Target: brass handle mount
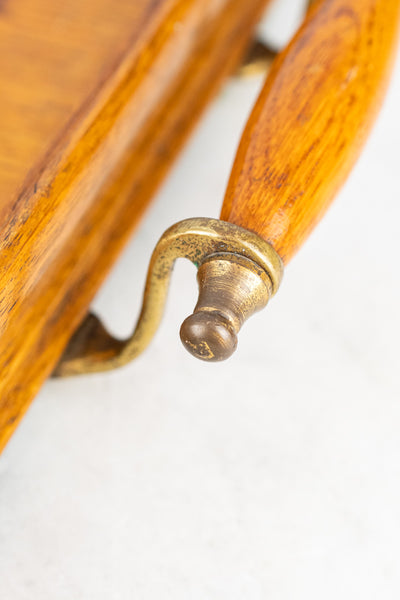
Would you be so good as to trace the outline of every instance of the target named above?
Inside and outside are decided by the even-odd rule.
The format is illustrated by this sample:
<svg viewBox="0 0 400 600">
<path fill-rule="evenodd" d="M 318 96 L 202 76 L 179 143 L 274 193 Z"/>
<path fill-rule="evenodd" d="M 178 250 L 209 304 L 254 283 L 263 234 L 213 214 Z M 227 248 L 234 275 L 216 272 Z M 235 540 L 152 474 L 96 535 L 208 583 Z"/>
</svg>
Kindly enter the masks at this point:
<svg viewBox="0 0 400 600">
<path fill-rule="evenodd" d="M 163 313 L 171 275 L 175 261 L 181 257 L 190 260 L 198 269 L 199 299 L 193 314 L 185 320 L 181 328 L 181 338 L 184 345 L 195 357 L 208 361 L 226 360 L 234 351 L 237 343 L 237 334 L 245 320 L 253 313 L 263 308 L 278 289 L 283 275 L 283 265 L 279 256 L 270 244 L 254 233 L 231 223 L 209 218 L 195 218 L 182 221 L 169 228 L 160 239 L 153 252 L 149 265 L 141 312 L 133 334 L 126 340 L 116 339 L 106 330 L 99 319 L 92 313 L 87 317 L 71 339 L 53 375 L 64 376 L 111 370 L 124 365 L 134 359 L 148 346 L 158 327 Z"/>
</svg>

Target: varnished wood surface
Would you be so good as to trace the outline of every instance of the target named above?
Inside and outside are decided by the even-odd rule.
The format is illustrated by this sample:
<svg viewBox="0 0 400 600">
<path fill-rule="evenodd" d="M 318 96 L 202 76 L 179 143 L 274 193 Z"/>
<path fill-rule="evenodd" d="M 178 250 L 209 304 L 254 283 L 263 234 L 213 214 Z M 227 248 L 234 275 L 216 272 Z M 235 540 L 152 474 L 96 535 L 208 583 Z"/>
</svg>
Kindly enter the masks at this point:
<svg viewBox="0 0 400 600">
<path fill-rule="evenodd" d="M 89 105 L 123 56 L 129 49 L 133 37 L 143 43 L 150 37 L 167 6 L 167 2 L 133 2 L 125 0 L 118 1 L 118 10 L 110 11 L 110 2 L 106 0 L 91 2 L 72 0 L 65 3 L 42 0 L 14 0 L 1 3 L 0 14 L 0 164 L 1 226 L 6 225 L 13 216 L 16 190 L 21 187 L 29 170 L 45 160 L 44 156 L 61 137 L 68 135 L 67 128 L 71 131 L 70 121 L 78 110 L 88 113 Z"/>
<path fill-rule="evenodd" d="M 271 243 L 286 263 L 292 257 L 321 218 L 350 171 L 358 156 L 380 106 L 387 85 L 396 43 L 399 21 L 399 0 L 322 0 L 314 4 L 303 25 L 290 44 L 275 62 L 246 127 L 234 165 L 221 214 L 221 218 L 254 231 Z"/>
<path fill-rule="evenodd" d="M 45 378 L 50 374 L 70 336 L 83 317 L 95 293 L 132 230 L 194 122 L 227 73 L 231 72 L 240 58 L 266 1 L 216 0 L 166 0 L 116 3 L 110 0 L 69 2 L 36 0 L 17 0 L 3 3 L 0 21 L 1 76 L 0 125 L 2 136 L 0 172 L 0 448 L 5 444 Z"/>
</svg>

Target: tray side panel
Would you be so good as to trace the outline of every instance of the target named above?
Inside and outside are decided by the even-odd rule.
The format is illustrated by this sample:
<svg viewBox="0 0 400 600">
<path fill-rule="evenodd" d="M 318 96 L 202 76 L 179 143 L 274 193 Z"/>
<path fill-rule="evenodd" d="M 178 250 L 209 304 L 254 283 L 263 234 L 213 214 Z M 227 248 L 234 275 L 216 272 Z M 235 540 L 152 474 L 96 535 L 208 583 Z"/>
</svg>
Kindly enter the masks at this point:
<svg viewBox="0 0 400 600">
<path fill-rule="evenodd" d="M 4 446 L 43 382 L 50 374 L 70 337 L 84 316 L 94 295 L 132 231 L 165 173 L 200 114 L 227 74 L 233 70 L 245 50 L 254 27 L 265 5 L 262 0 L 219 2 L 178 2 L 138 57 L 134 52 L 128 54 L 92 104 L 53 149 L 43 170 L 31 173 L 16 204 L 13 222 L 4 234 L 0 265 L 0 447 Z M 16 277 L 10 280 L 10 259 Z"/>
</svg>

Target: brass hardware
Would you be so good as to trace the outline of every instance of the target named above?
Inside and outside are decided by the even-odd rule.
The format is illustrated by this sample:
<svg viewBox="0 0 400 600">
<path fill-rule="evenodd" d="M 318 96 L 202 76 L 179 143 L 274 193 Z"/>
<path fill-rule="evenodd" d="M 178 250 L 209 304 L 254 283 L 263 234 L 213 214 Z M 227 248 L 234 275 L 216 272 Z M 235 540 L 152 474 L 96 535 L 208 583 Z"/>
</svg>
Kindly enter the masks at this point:
<svg viewBox="0 0 400 600">
<path fill-rule="evenodd" d="M 237 76 L 242 77 L 250 77 L 268 73 L 268 72 L 277 53 L 270 48 L 261 41 L 257 39 L 255 39 L 249 49 L 237 71 Z"/>
<path fill-rule="evenodd" d="M 182 221 L 169 228 L 160 239 L 153 252 L 149 265 L 141 312 L 134 333 L 126 340 L 118 340 L 109 334 L 95 315 L 90 314 L 71 339 L 53 375 L 64 376 L 111 370 L 124 365 L 134 359 L 148 346 L 158 327 L 162 316 L 173 266 L 177 258 L 187 258 L 199 268 L 199 281 L 202 288 L 194 314 L 182 327 L 182 335 L 185 346 L 197 356 L 206 360 L 222 360 L 235 349 L 237 332 L 245 319 L 256 310 L 260 309 L 278 289 L 283 273 L 283 266 L 280 258 L 273 248 L 256 234 L 230 223 L 208 218 L 195 218 Z M 202 346 L 197 329 L 193 334 L 193 325 L 202 321 L 204 337 Z M 221 326 L 227 329 L 225 344 L 214 340 L 217 333 L 221 338 Z M 209 328 L 204 327 L 206 313 L 212 322 Z M 207 343 L 209 347 L 208 355 L 204 349 Z M 213 286 L 216 292 L 213 296 Z"/>
<path fill-rule="evenodd" d="M 256 263 L 244 257 L 230 253 L 225 253 L 218 255 L 213 255 L 202 263 L 198 271 L 199 299 L 193 314 L 186 319 L 182 325 L 180 333 L 182 342 L 189 352 L 198 358 L 208 361 L 216 361 L 225 360 L 235 351 L 237 343 L 237 334 L 243 323 L 250 315 L 264 307 L 267 303 L 272 291 L 271 281 L 265 270 Z"/>
</svg>

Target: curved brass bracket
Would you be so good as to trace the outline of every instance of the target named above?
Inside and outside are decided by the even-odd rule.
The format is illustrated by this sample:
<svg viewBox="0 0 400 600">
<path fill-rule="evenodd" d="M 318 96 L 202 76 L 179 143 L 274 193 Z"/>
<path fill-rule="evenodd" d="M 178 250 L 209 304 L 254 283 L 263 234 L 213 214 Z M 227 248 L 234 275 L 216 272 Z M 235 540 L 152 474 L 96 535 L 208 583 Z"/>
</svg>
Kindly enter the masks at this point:
<svg viewBox="0 0 400 600">
<path fill-rule="evenodd" d="M 180 257 L 186 258 L 199 267 L 210 261 L 214 256 L 219 262 L 230 261 L 242 263 L 247 260 L 252 266 L 250 270 L 254 274 L 257 270 L 263 273 L 263 279 L 267 300 L 278 290 L 283 271 L 281 260 L 273 248 L 256 234 L 230 223 L 208 218 L 195 218 L 182 221 L 169 228 L 160 239 L 153 252 L 148 270 L 141 312 L 134 333 L 126 340 L 119 340 L 110 335 L 96 316 L 91 313 L 73 336 L 54 372 L 54 376 L 65 376 L 110 370 L 124 365 L 134 359 L 148 346 L 158 327 L 162 317 L 170 279 L 174 263 Z M 249 302 L 250 288 L 242 285 L 241 292 L 245 299 L 241 301 L 240 314 L 238 318 L 223 317 L 229 320 L 228 327 L 233 327 L 237 330 L 247 315 L 260 308 L 260 301 Z M 206 357 L 200 352 L 198 357 L 208 359 L 219 359 L 211 356 Z M 198 309 L 211 312 L 204 304 Z M 222 308 L 217 308 L 218 314 L 222 315 Z"/>
<path fill-rule="evenodd" d="M 278 53 L 269 47 L 262 41 L 258 39 L 255 39 L 249 49 L 237 71 L 236 75 L 241 78 L 257 76 L 263 74 L 267 74 L 277 54 Z"/>
</svg>

